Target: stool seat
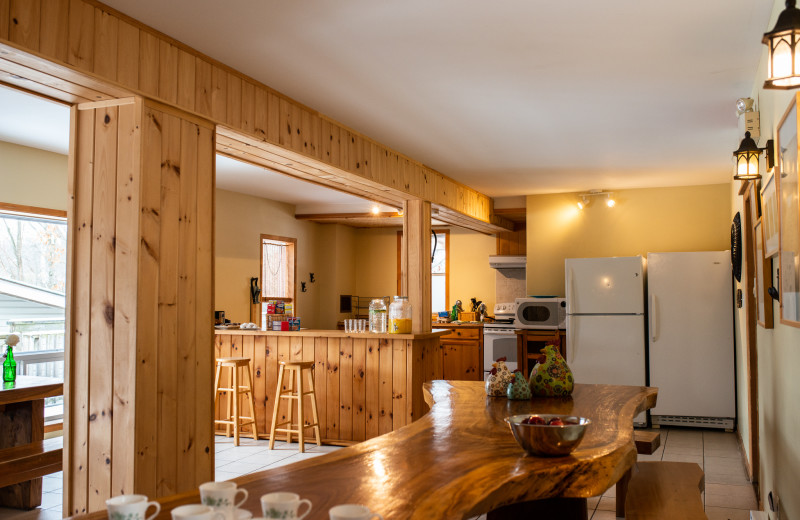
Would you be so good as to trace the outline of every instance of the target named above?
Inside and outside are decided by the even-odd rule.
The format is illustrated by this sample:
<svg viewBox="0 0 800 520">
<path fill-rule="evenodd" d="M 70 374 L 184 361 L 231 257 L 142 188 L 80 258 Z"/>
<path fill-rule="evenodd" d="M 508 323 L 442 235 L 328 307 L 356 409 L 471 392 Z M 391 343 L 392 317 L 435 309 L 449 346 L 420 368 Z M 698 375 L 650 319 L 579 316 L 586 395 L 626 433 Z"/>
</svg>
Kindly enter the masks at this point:
<svg viewBox="0 0 800 520">
<path fill-rule="evenodd" d="M 286 442 L 291 442 L 293 434 L 297 434 L 300 453 L 304 452 L 305 434 L 305 429 L 313 428 L 317 446 L 321 446 L 321 442 L 318 414 L 315 394 L 313 373 L 315 364 L 313 361 L 292 360 L 281 360 L 279 364 L 279 372 L 271 425 L 269 449 L 273 450 L 276 432 L 286 433 Z M 304 396 L 310 396 L 313 423 L 305 425 L 304 410 Z M 289 400 L 286 421 L 277 423 L 280 404 L 283 399 Z M 298 420 L 294 425 L 292 419 L 293 412 L 292 403 L 296 403 Z M 304 390 L 303 379 L 303 373 L 308 374 L 308 390 Z M 290 372 L 287 382 L 287 388 L 283 389 L 284 379 L 286 371 Z M 297 388 L 295 390 L 295 379 Z"/>
<path fill-rule="evenodd" d="M 215 405 L 221 393 L 227 395 L 227 402 L 226 419 L 215 420 L 213 424 L 224 424 L 226 428 L 226 436 L 230 438 L 233 429 L 234 445 L 239 446 L 240 429 L 245 426 L 250 426 L 250 432 L 254 440 L 258 439 L 255 410 L 252 388 L 252 379 L 250 369 L 250 359 L 242 357 L 224 357 L 216 359 L 215 394 Z M 241 396 L 246 396 L 250 409 L 250 416 L 242 416 L 239 412 L 239 402 Z M 221 372 L 223 368 L 230 369 L 229 386 L 220 386 Z M 247 377 L 246 384 L 240 384 L 239 370 L 243 370 Z"/>
</svg>

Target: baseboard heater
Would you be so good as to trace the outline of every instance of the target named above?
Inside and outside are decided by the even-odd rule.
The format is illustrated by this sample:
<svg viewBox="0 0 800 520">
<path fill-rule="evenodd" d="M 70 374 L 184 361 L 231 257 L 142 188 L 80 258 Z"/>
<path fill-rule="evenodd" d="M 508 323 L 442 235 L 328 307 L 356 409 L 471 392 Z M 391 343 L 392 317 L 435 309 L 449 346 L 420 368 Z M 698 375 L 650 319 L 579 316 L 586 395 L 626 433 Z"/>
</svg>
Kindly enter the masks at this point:
<svg viewBox="0 0 800 520">
<path fill-rule="evenodd" d="M 733 430 L 734 426 L 734 418 L 712 417 L 686 416 L 658 415 L 651 415 L 652 425 L 676 426 L 714 428 Z"/>
</svg>

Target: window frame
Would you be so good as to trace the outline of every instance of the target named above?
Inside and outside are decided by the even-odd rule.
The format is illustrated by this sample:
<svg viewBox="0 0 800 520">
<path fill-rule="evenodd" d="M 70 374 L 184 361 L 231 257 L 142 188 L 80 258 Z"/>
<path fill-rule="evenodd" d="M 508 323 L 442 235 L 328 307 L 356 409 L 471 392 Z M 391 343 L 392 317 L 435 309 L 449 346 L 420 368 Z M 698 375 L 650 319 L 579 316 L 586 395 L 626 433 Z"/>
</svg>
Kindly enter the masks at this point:
<svg viewBox="0 0 800 520">
<path fill-rule="evenodd" d="M 295 315 L 297 315 L 296 304 L 297 242 L 296 238 L 265 234 L 261 234 L 259 243 L 260 257 L 260 268 L 261 282 L 260 301 L 261 303 L 272 300 L 278 300 L 286 302 L 292 302 L 295 306 Z M 289 264 L 287 284 L 290 296 L 286 297 L 264 296 L 263 290 L 264 284 L 264 257 L 263 253 L 264 245 L 264 240 L 269 240 L 283 242 L 289 246 L 287 263 Z"/>
<path fill-rule="evenodd" d="M 450 298 L 450 228 L 435 227 L 430 229 L 432 232 L 445 235 L 445 307 L 449 306 Z M 402 296 L 402 244 L 403 230 L 397 231 L 397 294 Z"/>
</svg>

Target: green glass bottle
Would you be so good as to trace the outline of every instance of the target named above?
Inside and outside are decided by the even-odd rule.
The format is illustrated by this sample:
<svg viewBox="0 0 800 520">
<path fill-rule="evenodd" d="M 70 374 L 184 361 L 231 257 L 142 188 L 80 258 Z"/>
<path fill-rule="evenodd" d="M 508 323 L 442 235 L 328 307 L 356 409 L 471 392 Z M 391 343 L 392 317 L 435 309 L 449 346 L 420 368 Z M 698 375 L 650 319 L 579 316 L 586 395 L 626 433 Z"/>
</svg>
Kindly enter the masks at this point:
<svg viewBox="0 0 800 520">
<path fill-rule="evenodd" d="M 12 346 L 8 345 L 7 351 L 3 365 L 3 382 L 14 382 L 16 378 L 16 362 L 13 357 Z"/>
</svg>

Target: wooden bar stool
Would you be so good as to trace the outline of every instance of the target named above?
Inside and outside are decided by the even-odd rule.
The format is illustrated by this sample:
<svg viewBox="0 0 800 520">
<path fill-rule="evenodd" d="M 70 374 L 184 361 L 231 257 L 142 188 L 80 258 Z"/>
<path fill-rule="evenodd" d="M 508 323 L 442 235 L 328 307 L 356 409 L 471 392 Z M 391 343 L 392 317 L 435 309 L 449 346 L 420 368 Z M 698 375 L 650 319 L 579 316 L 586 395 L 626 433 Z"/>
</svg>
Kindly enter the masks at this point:
<svg viewBox="0 0 800 520">
<path fill-rule="evenodd" d="M 250 358 L 236 357 L 216 358 L 215 395 L 215 406 L 221 393 L 227 394 L 227 412 L 226 419 L 214 420 L 215 424 L 226 424 L 226 437 L 231 437 L 231 429 L 233 429 L 234 445 L 239 446 L 240 429 L 244 426 L 250 425 L 253 440 L 258 440 L 257 428 L 255 417 L 255 411 L 250 370 Z M 240 416 L 239 411 L 240 397 L 247 395 L 250 408 L 250 416 Z M 223 368 L 230 368 L 229 387 L 220 387 L 220 376 Z M 246 384 L 241 384 L 239 372 L 243 368 L 247 378 Z"/>
<path fill-rule="evenodd" d="M 269 449 L 274 449 L 275 432 L 286 432 L 286 442 L 291 442 L 293 433 L 298 434 L 299 452 L 304 452 L 304 445 L 305 439 L 304 430 L 313 427 L 317 445 L 321 446 L 321 441 L 313 375 L 314 361 L 289 360 L 280 362 L 280 366 L 271 425 Z M 313 423 L 304 426 L 304 399 L 305 395 L 310 395 Z M 281 399 L 289 400 L 286 422 L 277 423 L 278 413 Z M 297 424 L 292 424 L 292 400 L 296 401 L 298 420 Z M 308 374 L 309 390 L 304 390 L 302 374 Z M 287 385 L 287 389 L 283 391 L 283 383 L 285 375 L 285 371 L 289 371 Z M 284 425 L 289 425 L 285 428 L 278 428 Z"/>
</svg>

